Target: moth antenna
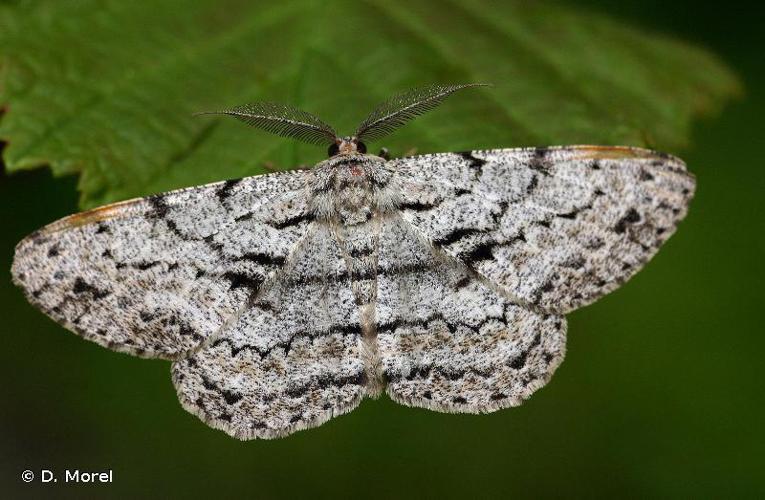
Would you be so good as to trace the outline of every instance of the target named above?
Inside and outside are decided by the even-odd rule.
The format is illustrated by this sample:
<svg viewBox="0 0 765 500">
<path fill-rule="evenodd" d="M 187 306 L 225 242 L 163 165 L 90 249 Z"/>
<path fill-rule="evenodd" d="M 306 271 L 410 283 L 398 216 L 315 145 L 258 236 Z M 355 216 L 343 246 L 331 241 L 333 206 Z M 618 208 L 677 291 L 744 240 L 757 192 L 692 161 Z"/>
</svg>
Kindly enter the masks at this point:
<svg viewBox="0 0 765 500">
<path fill-rule="evenodd" d="M 358 127 L 354 135 L 358 139 L 372 142 L 389 134 L 410 120 L 438 106 L 446 97 L 459 90 L 472 87 L 489 86 L 489 84 L 479 83 L 448 85 L 433 85 L 415 88 L 392 97 L 377 106 Z"/>
<path fill-rule="evenodd" d="M 267 102 L 259 102 L 234 107 L 226 110 L 195 113 L 194 116 L 212 114 L 233 116 L 249 125 L 280 136 L 294 138 L 308 143 L 321 145 L 335 142 L 338 138 L 335 130 L 316 116 L 286 104 Z"/>
</svg>

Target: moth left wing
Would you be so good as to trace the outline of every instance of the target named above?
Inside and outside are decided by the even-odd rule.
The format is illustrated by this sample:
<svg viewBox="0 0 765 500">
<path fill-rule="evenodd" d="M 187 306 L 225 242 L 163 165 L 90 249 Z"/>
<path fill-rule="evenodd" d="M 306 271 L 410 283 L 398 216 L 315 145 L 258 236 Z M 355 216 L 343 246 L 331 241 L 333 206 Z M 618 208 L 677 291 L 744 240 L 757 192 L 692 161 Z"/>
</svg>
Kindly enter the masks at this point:
<svg viewBox="0 0 765 500">
<path fill-rule="evenodd" d="M 532 308 L 563 313 L 588 304 L 621 285 L 641 268 L 675 230 L 678 223 L 685 215 L 695 187 L 694 179 L 680 159 L 643 149 L 623 147 L 574 146 L 566 147 L 509 149 L 428 155 L 393 160 L 392 166 L 400 187 L 402 216 L 435 245 L 460 261 L 500 289 L 513 300 Z"/>
<path fill-rule="evenodd" d="M 223 325 L 227 318 L 243 307 L 269 277 L 279 269 L 312 221 L 303 191 L 309 171 L 292 171 L 217 183 L 109 205 L 58 220 L 18 243 L 12 269 L 13 281 L 22 288 L 30 302 L 70 330 L 105 347 L 139 356 L 176 359 L 191 351 Z"/>
<path fill-rule="evenodd" d="M 331 418 L 345 413 L 356 407 L 367 392 L 368 372 L 363 351 L 361 318 L 348 278 L 348 269 L 341 249 L 328 224 L 316 222 L 309 229 L 281 270 L 241 312 L 231 318 L 226 328 L 190 356 L 173 363 L 173 379 L 182 405 L 209 425 L 240 439 L 281 437 L 299 430 L 317 426 Z"/>
</svg>

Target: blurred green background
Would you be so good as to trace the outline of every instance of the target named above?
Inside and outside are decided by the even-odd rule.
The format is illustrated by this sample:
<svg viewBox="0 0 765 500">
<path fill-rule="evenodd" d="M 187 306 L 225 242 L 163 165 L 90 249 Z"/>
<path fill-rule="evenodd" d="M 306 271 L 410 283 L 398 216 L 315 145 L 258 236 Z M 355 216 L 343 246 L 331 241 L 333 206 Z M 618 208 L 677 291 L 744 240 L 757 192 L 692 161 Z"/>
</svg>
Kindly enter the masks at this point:
<svg viewBox="0 0 765 500">
<path fill-rule="evenodd" d="M 687 220 L 654 260 L 622 289 L 569 316 L 568 355 L 551 382 L 521 407 L 481 416 L 447 415 L 395 405 L 386 398 L 364 402 L 355 412 L 282 440 L 240 442 L 207 427 L 179 406 L 170 379 L 168 362 L 143 360 L 107 351 L 73 336 L 31 307 L 7 277 L 0 281 L 0 314 L 4 343 L 0 351 L 0 488 L 6 498 L 73 497 L 265 497 L 440 497 L 505 496 L 519 498 L 679 497 L 704 498 L 753 498 L 765 496 L 765 431 L 762 424 L 765 401 L 761 371 L 765 340 L 761 323 L 764 243 L 762 213 L 765 177 L 762 152 L 762 118 L 765 114 L 765 67 L 762 52 L 762 12 L 688 1 L 567 2 L 568 6 L 607 14 L 632 26 L 675 36 L 712 50 L 737 73 L 745 91 L 717 117 L 695 123 L 687 146 L 671 150 L 685 159 L 698 180 L 698 190 Z M 0 260 L 9 269 L 15 243 L 36 228 L 79 209 L 76 177 L 53 178 L 46 169 L 0 176 L 0 208 L 4 221 L 0 235 Z M 85 486 L 24 484 L 20 471 L 46 469 L 114 470 L 114 484 Z M 565 124 L 566 115 L 553 118 Z"/>
</svg>

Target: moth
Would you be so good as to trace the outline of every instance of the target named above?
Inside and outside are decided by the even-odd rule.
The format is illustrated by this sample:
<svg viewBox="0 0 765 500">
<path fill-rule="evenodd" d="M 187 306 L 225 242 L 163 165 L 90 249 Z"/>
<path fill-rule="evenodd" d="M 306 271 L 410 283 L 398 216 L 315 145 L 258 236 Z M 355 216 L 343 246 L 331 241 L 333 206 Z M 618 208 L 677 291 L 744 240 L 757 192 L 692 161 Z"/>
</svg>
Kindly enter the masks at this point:
<svg viewBox="0 0 765 500">
<path fill-rule="evenodd" d="M 374 109 L 351 136 L 340 136 L 318 117 L 283 104 L 258 103 L 220 111 L 265 131 L 329 147 L 329 158 L 308 169 L 252 176 L 117 203 L 60 219 L 19 242 L 12 268 L 13 279 L 35 306 L 68 329 L 109 349 L 142 357 L 172 360 L 172 379 L 183 407 L 211 426 L 239 439 L 274 438 L 317 425 L 355 408 L 365 396 L 376 398 L 384 392 L 401 404 L 445 412 L 484 413 L 518 405 L 548 381 L 565 356 L 567 313 L 594 301 L 623 284 L 650 259 L 685 215 L 696 184 L 680 158 L 634 147 L 562 146 L 441 153 L 392 159 L 367 153 L 366 143 L 376 141 L 460 90 L 477 84 L 425 86 L 393 97 Z"/>
</svg>

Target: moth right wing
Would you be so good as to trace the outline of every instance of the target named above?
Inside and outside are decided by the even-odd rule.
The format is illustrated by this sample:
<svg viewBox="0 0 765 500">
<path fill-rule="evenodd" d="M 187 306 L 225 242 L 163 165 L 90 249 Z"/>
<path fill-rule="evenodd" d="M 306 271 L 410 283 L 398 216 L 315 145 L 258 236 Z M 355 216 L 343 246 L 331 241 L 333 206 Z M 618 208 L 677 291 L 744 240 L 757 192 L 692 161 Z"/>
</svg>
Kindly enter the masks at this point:
<svg viewBox="0 0 765 500">
<path fill-rule="evenodd" d="M 391 164 L 401 189 L 403 217 L 434 245 L 460 261 L 515 300 L 534 308 L 563 313 L 590 303 L 621 285 L 642 267 L 674 231 L 686 213 L 696 182 L 680 159 L 640 148 L 587 146 L 565 146 L 547 148 L 505 149 L 429 155 L 393 160 Z"/>
<path fill-rule="evenodd" d="M 518 405 L 549 381 L 565 355 L 566 323 L 563 316 L 532 311 L 505 298 L 459 261 L 432 246 L 415 228 L 398 216 L 392 216 L 383 221 L 380 240 L 377 309 L 377 337 L 383 374 L 389 396 L 399 403 L 446 412 L 483 413 Z"/>
<path fill-rule="evenodd" d="M 295 171 L 258 176 L 195 187 L 109 205 L 58 220 L 18 243 L 12 269 L 13 279 L 24 291 L 29 301 L 66 328 L 88 339 L 111 349 L 140 356 L 173 359 L 184 356 L 221 328 L 227 319 L 241 309 L 267 279 L 279 269 L 305 232 L 312 218 L 306 203 L 305 188 L 310 171 Z"/>
</svg>

